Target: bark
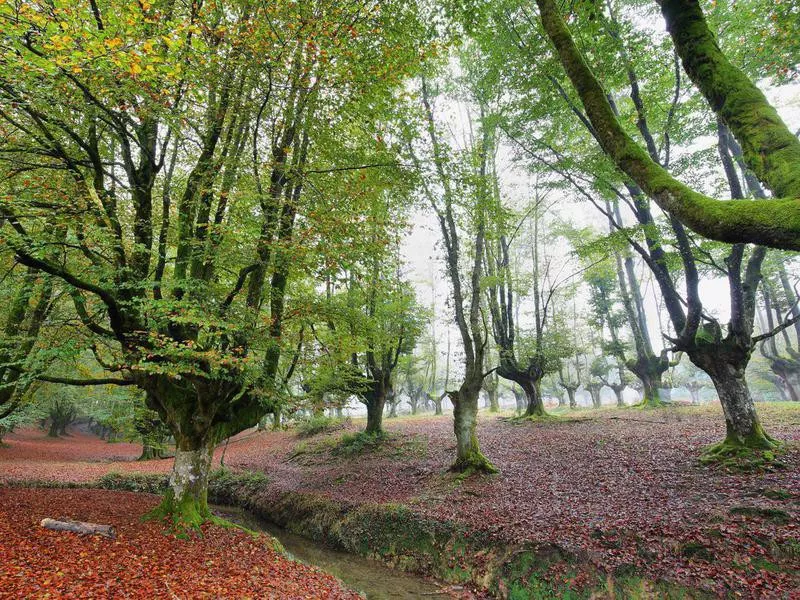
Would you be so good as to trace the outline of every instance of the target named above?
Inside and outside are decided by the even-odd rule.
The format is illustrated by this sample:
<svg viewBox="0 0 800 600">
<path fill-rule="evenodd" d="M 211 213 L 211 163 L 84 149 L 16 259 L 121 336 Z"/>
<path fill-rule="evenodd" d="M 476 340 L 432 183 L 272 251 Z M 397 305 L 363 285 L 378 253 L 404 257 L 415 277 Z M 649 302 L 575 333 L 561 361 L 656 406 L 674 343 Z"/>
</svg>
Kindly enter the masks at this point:
<svg viewBox="0 0 800 600">
<path fill-rule="evenodd" d="M 526 396 L 526 408 L 524 413 L 526 417 L 542 417 L 546 414 L 541 393 L 540 385 L 540 381 L 524 381 L 518 382 Z"/>
<path fill-rule="evenodd" d="M 164 451 L 163 447 L 151 445 L 144 442 L 141 454 L 137 460 L 140 461 L 145 461 L 149 460 L 160 459 L 164 457 Z"/>
<path fill-rule="evenodd" d="M 616 397 L 617 403 L 617 407 L 625 407 L 625 404 L 623 396 L 623 392 L 626 386 L 622 385 L 610 385 L 610 386 L 614 393 Z"/>
<path fill-rule="evenodd" d="M 516 412 L 521 415 L 526 409 L 527 403 L 525 394 L 523 390 L 519 389 L 516 386 L 511 389 L 515 397 L 516 407 Z"/>
<path fill-rule="evenodd" d="M 598 384 L 590 384 L 586 386 L 590 394 L 593 408 L 600 408 L 602 403 L 601 400 L 601 390 L 603 386 Z"/>
<path fill-rule="evenodd" d="M 572 411 L 573 410 L 577 409 L 576 392 L 576 388 L 571 386 L 566 388 L 567 393 L 568 395 L 569 407 Z"/>
<path fill-rule="evenodd" d="M 429 393 L 427 395 L 429 402 L 433 404 L 434 410 L 434 414 L 438 416 L 443 414 L 442 411 L 442 402 L 446 394 L 442 394 L 437 397 Z"/>
<path fill-rule="evenodd" d="M 687 388 L 690 393 L 692 400 L 692 405 L 700 405 L 700 392 L 702 389 L 702 387 L 691 385 L 687 386 Z"/>
<path fill-rule="evenodd" d="M 369 395 L 369 398 L 365 398 L 364 402 L 367 409 L 367 421 L 365 433 L 370 434 L 379 434 L 383 433 L 382 424 L 383 415 L 386 399 L 385 393 L 374 393 Z"/>
<path fill-rule="evenodd" d="M 642 382 L 643 388 L 642 392 L 643 396 L 641 401 L 638 406 L 645 408 L 654 408 L 662 406 L 664 403 L 661 397 L 661 390 L 663 386 L 660 374 L 657 378 L 645 376 L 639 378 Z"/>
</svg>

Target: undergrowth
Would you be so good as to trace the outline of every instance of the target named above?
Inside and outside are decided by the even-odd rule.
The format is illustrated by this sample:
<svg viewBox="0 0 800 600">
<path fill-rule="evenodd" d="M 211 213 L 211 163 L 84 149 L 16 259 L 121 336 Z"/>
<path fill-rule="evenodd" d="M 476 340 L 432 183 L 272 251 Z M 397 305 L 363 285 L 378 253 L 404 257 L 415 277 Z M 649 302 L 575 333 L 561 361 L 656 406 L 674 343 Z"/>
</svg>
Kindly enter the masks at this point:
<svg viewBox="0 0 800 600">
<path fill-rule="evenodd" d="M 350 424 L 350 418 L 342 418 L 330 417 L 323 415 L 318 415 L 306 419 L 299 422 L 297 428 L 299 434 L 303 437 L 309 437 L 323 433 L 326 433 L 342 429 Z"/>
</svg>

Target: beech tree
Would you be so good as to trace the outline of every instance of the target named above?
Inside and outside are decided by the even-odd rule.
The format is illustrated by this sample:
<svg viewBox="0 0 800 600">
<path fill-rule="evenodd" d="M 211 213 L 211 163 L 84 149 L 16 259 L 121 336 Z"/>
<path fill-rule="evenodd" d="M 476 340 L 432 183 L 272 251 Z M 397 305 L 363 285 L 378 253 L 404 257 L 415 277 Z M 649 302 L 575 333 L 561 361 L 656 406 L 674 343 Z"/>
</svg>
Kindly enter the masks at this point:
<svg viewBox="0 0 800 600">
<path fill-rule="evenodd" d="M 354 139 L 371 139 L 370 164 L 396 164 L 391 148 L 380 142 L 379 107 L 388 108 L 404 74 L 416 63 L 415 11 L 407 5 L 344 7 L 332 2 L 264 4 L 246 1 L 184 5 L 165 0 L 149 3 L 6 2 L 0 8 L 3 25 L 0 79 L 3 187 L 0 203 L 5 251 L 25 267 L 64 283 L 86 331 L 109 342 L 105 364 L 116 373 L 103 381 L 139 386 L 175 437 L 176 455 L 168 492 L 159 511 L 192 526 L 210 517 L 205 495 L 212 451 L 218 441 L 256 423 L 267 409 L 281 363 L 284 321 L 291 279 L 324 255 L 340 252 L 356 237 L 359 189 L 358 164 L 335 164 L 336 160 L 365 157 L 331 132 L 348 130 Z M 347 180 L 346 202 L 325 196 L 318 186 Z M 304 252 L 327 237 L 323 253 Z M 352 128 L 353 115 L 359 115 L 360 129 Z M 98 384 L 62 378 L 62 383 Z"/>
<path fill-rule="evenodd" d="M 480 118 L 473 123 L 478 135 L 468 140 L 468 146 L 459 152 L 441 137 L 443 126 L 434 112 L 434 101 L 438 96 L 429 79 L 424 76 L 420 81 L 419 93 L 422 109 L 420 138 L 425 140 L 424 156 L 429 158 L 433 169 L 426 168 L 415 145 L 409 143 L 409 153 L 420 175 L 422 195 L 434 211 L 439 225 L 456 324 L 461 338 L 464 355 L 462 383 L 457 390 L 446 391 L 454 409 L 454 430 L 456 437 L 456 460 L 451 468 L 463 472 L 496 472 L 495 468 L 481 452 L 476 432 L 479 396 L 483 382 L 487 332 L 482 317 L 483 291 L 482 287 L 483 263 L 487 232 L 488 213 L 491 197 L 488 163 L 492 133 L 490 125 L 485 120 L 485 107 L 478 105 Z"/>
</svg>

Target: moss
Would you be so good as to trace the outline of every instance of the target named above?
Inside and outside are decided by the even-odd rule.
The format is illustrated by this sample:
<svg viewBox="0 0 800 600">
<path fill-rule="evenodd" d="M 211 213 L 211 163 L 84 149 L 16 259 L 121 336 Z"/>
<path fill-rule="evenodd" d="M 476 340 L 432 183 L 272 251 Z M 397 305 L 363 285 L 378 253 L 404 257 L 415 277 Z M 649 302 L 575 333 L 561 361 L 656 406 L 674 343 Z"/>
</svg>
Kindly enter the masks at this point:
<svg viewBox="0 0 800 600">
<path fill-rule="evenodd" d="M 785 466 L 776 458 L 786 450 L 785 445 L 766 434 L 758 422 L 752 433 L 745 437 L 740 437 L 730 433 L 723 441 L 710 446 L 703 450 L 700 459 L 701 463 L 709 465 L 717 465 L 729 470 L 747 472 L 778 468 Z"/>
<path fill-rule="evenodd" d="M 714 560 L 714 556 L 712 552 L 702 544 L 698 542 L 688 542 L 681 547 L 681 555 L 686 558 L 703 560 L 709 562 Z"/>
<path fill-rule="evenodd" d="M 800 540 L 794 540 L 788 539 L 784 541 L 777 543 L 775 553 L 777 557 L 789 560 L 795 560 L 800 559 Z"/>
<path fill-rule="evenodd" d="M 187 537 L 192 533 L 202 535 L 200 526 L 212 520 L 212 515 L 208 506 L 207 496 L 196 497 L 190 494 L 185 494 L 177 500 L 171 488 L 169 488 L 158 506 L 144 516 L 143 520 L 154 520 L 163 521 L 169 524 L 170 530 L 180 537 Z"/>
<path fill-rule="evenodd" d="M 641 409 L 645 410 L 652 409 L 664 408 L 667 404 L 657 397 L 644 397 L 642 401 L 632 406 L 632 408 Z"/>
<path fill-rule="evenodd" d="M 779 509 L 748 506 L 736 506 L 729 509 L 730 514 L 738 515 L 761 518 L 765 519 L 777 524 L 785 524 L 791 522 L 791 516 L 785 511 Z"/>
<path fill-rule="evenodd" d="M 780 572 L 784 570 L 778 565 L 762 557 L 756 557 L 752 559 L 752 566 L 756 568 L 756 569 L 774 572 Z"/>
<path fill-rule="evenodd" d="M 536 423 L 542 423 L 559 422 L 565 420 L 561 416 L 543 411 L 542 413 L 529 415 L 526 414 L 510 418 L 509 421 L 514 424 L 522 424 L 531 422 Z"/>
<path fill-rule="evenodd" d="M 465 479 L 473 475 L 482 474 L 496 474 L 500 471 L 478 450 L 471 450 L 467 456 L 458 458 L 454 464 L 449 469 L 459 474 L 459 479 Z"/>
<path fill-rule="evenodd" d="M 762 495 L 770 499 L 775 500 L 787 500 L 793 498 L 794 496 L 791 491 L 775 488 L 769 488 L 762 491 Z"/>
<path fill-rule="evenodd" d="M 298 434 L 304 437 L 309 437 L 320 434 L 335 431 L 343 428 L 350 424 L 348 419 L 328 417 L 323 415 L 313 416 L 303 421 L 298 424 Z"/>
</svg>

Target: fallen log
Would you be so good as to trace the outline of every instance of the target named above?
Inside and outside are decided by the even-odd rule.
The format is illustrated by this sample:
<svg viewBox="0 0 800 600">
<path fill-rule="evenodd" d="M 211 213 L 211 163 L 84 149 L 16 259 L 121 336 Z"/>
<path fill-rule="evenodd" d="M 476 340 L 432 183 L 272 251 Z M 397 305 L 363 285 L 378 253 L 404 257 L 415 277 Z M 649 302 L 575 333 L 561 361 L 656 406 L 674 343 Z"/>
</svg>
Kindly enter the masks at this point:
<svg viewBox="0 0 800 600">
<path fill-rule="evenodd" d="M 113 539 L 115 539 L 116 535 L 113 526 L 93 523 L 76 521 L 69 519 L 63 519 L 59 520 L 46 518 L 41 521 L 40 525 L 45 528 L 60 531 L 67 531 L 89 535 L 99 535 Z"/>
</svg>

